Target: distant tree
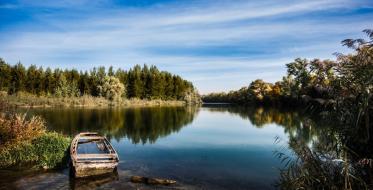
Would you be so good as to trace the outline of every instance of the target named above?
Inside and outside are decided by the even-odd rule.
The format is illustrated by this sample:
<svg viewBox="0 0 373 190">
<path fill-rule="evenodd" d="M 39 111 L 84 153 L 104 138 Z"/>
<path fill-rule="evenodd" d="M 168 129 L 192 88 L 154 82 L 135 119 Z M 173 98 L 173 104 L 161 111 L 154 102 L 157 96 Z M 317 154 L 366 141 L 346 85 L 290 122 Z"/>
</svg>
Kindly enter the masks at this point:
<svg viewBox="0 0 373 190">
<path fill-rule="evenodd" d="M 27 70 L 26 75 L 27 80 L 25 82 L 25 87 L 27 91 L 27 92 L 31 93 L 36 94 L 35 86 L 36 82 L 36 73 L 37 67 L 34 65 L 30 65 L 32 66 L 29 66 Z"/>
<path fill-rule="evenodd" d="M 57 79 L 58 83 L 56 88 L 55 91 L 55 96 L 60 97 L 76 97 L 80 95 L 80 93 L 76 82 L 68 83 L 68 81 L 66 79 L 65 75 L 61 73 L 58 77 Z"/>
<path fill-rule="evenodd" d="M 150 88 L 150 96 L 155 99 L 160 99 L 161 97 L 161 79 L 159 70 L 154 66 L 151 66 L 150 71 L 150 75 L 151 85 L 149 86 Z"/>
<path fill-rule="evenodd" d="M 84 71 L 84 75 L 81 71 L 80 75 L 79 84 L 78 82 L 79 89 L 81 94 L 84 95 L 90 94 L 90 85 L 89 87 L 90 78 L 87 71 L 85 73 Z"/>
<path fill-rule="evenodd" d="M 115 77 L 119 79 L 121 83 L 123 83 L 125 86 L 126 88 L 128 81 L 127 83 L 128 79 L 128 75 L 127 71 L 121 70 L 123 69 L 118 69 L 117 71 L 116 69 L 115 76 Z"/>
<path fill-rule="evenodd" d="M 144 88 L 142 97 L 145 98 L 150 99 L 151 97 L 152 87 L 154 83 L 152 76 L 149 69 L 147 65 L 145 64 L 142 69 L 141 78 L 143 82 Z"/>
<path fill-rule="evenodd" d="M 56 69 L 53 72 L 49 67 L 45 70 L 41 67 L 38 68 L 34 65 L 29 66 L 26 70 L 21 63 L 11 66 L 7 64 L 4 60 L 0 59 L 0 90 L 7 90 L 10 95 L 22 91 L 26 91 L 33 94 L 40 95 L 54 95 L 60 97 L 66 97 L 79 96 L 84 94 L 88 94 L 94 96 L 104 96 L 102 89 L 107 81 L 107 77 L 116 77 L 125 89 L 123 94 L 130 98 L 138 98 L 142 99 L 146 98 L 163 99 L 173 99 L 184 100 L 187 94 L 190 97 L 199 97 L 191 83 L 183 79 L 179 76 L 170 74 L 169 72 L 160 71 L 154 66 L 149 67 L 146 65 L 142 66 L 136 65 L 127 72 L 121 69 L 115 70 L 111 66 L 106 74 L 105 67 L 94 68 L 89 72 L 79 72 L 75 69 L 64 69 L 66 70 Z"/>
<path fill-rule="evenodd" d="M 286 64 L 288 76 L 294 77 L 296 90 L 300 91 L 307 87 L 310 83 L 311 79 L 309 67 L 309 61 L 305 59 L 296 58 L 293 62 Z"/>
<path fill-rule="evenodd" d="M 114 70 L 112 66 L 110 66 L 108 70 L 108 74 L 106 75 L 110 76 L 114 76 Z"/>
<path fill-rule="evenodd" d="M 170 73 L 165 73 L 165 80 L 164 78 L 165 83 L 164 90 L 165 94 L 165 98 L 168 99 L 173 99 L 175 98 L 174 89 L 174 84 L 172 76 Z"/>
<path fill-rule="evenodd" d="M 129 70 L 128 77 L 129 81 L 128 86 L 128 96 L 131 98 L 142 98 L 144 87 L 144 82 L 141 78 L 141 70 L 142 70 L 140 65 L 135 65 L 134 68 Z"/>
<path fill-rule="evenodd" d="M 45 72 L 44 80 L 43 82 L 44 92 L 48 95 L 52 94 L 54 92 L 55 86 L 55 80 L 52 70 L 48 67 Z"/>
<path fill-rule="evenodd" d="M 11 82 L 10 87 L 8 93 L 13 94 L 14 94 L 25 89 L 26 74 L 26 70 L 24 66 L 19 62 L 14 66 L 12 67 L 11 74 Z"/>
<path fill-rule="evenodd" d="M 11 83 L 11 68 L 4 60 L 0 58 L 0 90 L 7 91 Z"/>
<path fill-rule="evenodd" d="M 44 79 L 45 75 L 44 71 L 42 67 L 38 67 L 40 68 L 36 70 L 35 74 L 35 78 L 34 89 L 36 94 L 39 95 L 43 95 L 44 93 Z"/>
<path fill-rule="evenodd" d="M 125 94 L 125 90 L 124 86 L 119 80 L 119 79 L 113 76 L 106 76 L 103 80 L 100 86 L 98 86 L 99 91 L 102 96 L 110 100 L 118 100 Z"/>
<path fill-rule="evenodd" d="M 328 60 L 323 60 L 315 59 L 310 62 L 310 71 L 312 74 L 313 75 L 314 79 L 312 82 L 314 86 L 316 86 L 325 87 L 330 86 L 331 81 L 332 81 L 335 79 L 335 75 L 336 76 L 334 71 L 336 64 L 335 62 Z"/>
<path fill-rule="evenodd" d="M 253 97 L 260 101 L 262 101 L 265 97 L 269 97 L 272 92 L 273 85 L 271 83 L 267 83 L 260 79 L 257 79 L 250 84 L 249 88 L 251 93 L 252 93 Z"/>
</svg>

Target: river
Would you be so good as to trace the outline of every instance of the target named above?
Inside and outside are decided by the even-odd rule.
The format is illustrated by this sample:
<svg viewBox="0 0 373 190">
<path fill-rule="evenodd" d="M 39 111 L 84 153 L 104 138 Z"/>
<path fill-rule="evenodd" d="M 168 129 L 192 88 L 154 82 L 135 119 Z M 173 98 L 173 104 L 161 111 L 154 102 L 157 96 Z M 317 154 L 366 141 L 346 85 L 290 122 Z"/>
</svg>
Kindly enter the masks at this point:
<svg viewBox="0 0 373 190">
<path fill-rule="evenodd" d="M 96 131 L 107 136 L 118 153 L 120 160 L 117 173 L 101 177 L 78 180 L 69 177 L 69 169 L 65 169 L 53 171 L 15 170 L 0 170 L 0 189 L 90 189 L 94 188 L 103 189 L 152 189 L 156 187 L 139 184 L 134 184 L 129 181 L 130 176 L 137 175 L 172 179 L 178 182 L 176 186 L 155 186 L 159 189 L 274 189 L 279 176 L 279 169 L 284 166 L 275 155 L 275 151 L 292 152 L 286 145 L 289 138 L 301 138 L 306 142 L 310 143 L 316 140 L 319 132 L 310 126 L 310 119 L 295 111 L 261 108 L 250 108 L 234 107 L 227 105 L 213 105 L 200 107 L 162 107 L 140 108 L 111 108 L 89 109 L 80 108 L 58 109 L 53 108 L 22 110 L 31 115 L 39 115 L 46 119 L 48 129 L 71 136 L 83 131 Z"/>
</svg>

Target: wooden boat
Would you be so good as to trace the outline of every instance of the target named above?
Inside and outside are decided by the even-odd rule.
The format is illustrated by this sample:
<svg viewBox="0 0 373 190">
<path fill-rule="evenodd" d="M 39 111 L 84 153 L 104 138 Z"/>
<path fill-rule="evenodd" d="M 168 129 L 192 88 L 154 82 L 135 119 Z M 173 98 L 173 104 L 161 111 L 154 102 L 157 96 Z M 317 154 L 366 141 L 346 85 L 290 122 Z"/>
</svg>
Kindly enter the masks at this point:
<svg viewBox="0 0 373 190">
<path fill-rule="evenodd" d="M 119 160 L 118 156 L 116 152 L 110 143 L 105 137 L 101 136 L 96 133 L 89 132 L 80 133 L 75 136 L 71 143 L 70 149 L 71 163 L 72 170 L 76 178 L 77 177 L 85 177 L 94 175 L 98 175 L 107 173 L 112 172 L 116 169 Z"/>
</svg>

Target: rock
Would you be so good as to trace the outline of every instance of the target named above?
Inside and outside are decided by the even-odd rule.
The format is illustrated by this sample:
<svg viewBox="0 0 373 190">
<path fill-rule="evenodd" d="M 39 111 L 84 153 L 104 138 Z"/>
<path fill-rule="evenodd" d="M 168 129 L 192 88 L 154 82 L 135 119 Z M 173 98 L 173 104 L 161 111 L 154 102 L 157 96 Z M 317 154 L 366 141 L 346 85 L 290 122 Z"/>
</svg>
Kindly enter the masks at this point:
<svg viewBox="0 0 373 190">
<path fill-rule="evenodd" d="M 131 182 L 136 183 L 143 183 L 145 181 L 144 178 L 145 177 L 137 176 L 132 176 L 131 178 Z"/>
<path fill-rule="evenodd" d="M 144 177 L 140 176 L 132 176 L 131 178 L 131 182 L 136 183 L 143 183 L 151 185 L 169 185 L 177 183 L 175 182 L 177 181 L 167 179 L 153 178 Z"/>
</svg>

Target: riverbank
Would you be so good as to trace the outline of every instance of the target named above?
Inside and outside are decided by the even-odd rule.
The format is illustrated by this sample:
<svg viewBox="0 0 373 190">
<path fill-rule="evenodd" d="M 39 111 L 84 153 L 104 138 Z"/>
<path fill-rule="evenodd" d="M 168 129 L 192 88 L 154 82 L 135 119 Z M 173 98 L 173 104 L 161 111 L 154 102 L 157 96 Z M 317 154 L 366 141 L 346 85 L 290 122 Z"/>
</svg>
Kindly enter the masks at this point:
<svg viewBox="0 0 373 190">
<path fill-rule="evenodd" d="M 44 168 L 45 169 L 60 167 L 66 165 L 68 156 L 67 151 L 70 144 L 70 138 L 54 132 L 46 131 L 45 121 L 42 118 L 34 116 L 28 119 L 25 114 L 8 114 L 0 113 L 0 168 L 19 167 Z"/>
<path fill-rule="evenodd" d="M 121 99 L 114 101 L 109 100 L 103 97 L 95 97 L 87 95 L 82 96 L 78 97 L 71 97 L 67 98 L 61 97 L 56 97 L 38 96 L 27 93 L 19 93 L 15 95 L 9 95 L 5 92 L 0 92 L 0 101 L 10 107 L 28 107 L 32 108 L 39 107 L 120 107 L 135 107 L 158 106 L 182 106 L 187 104 L 187 101 L 175 100 L 159 100 L 161 99 L 149 100 L 145 99 L 145 100 L 135 98 L 133 99 Z"/>
</svg>

